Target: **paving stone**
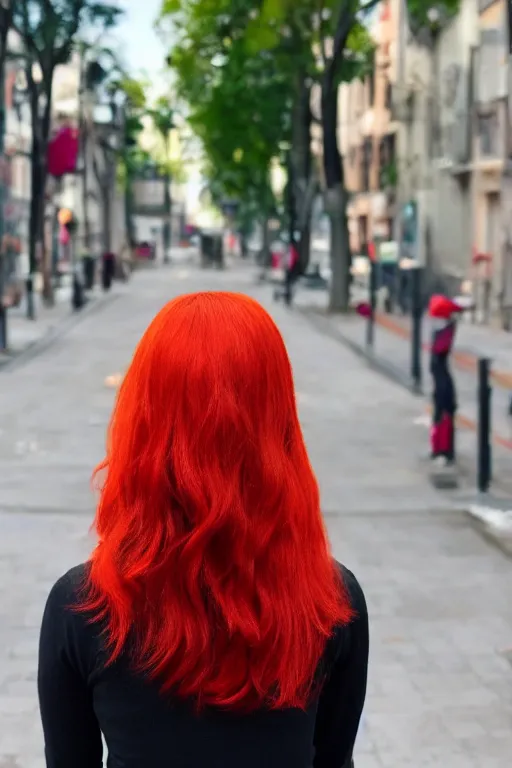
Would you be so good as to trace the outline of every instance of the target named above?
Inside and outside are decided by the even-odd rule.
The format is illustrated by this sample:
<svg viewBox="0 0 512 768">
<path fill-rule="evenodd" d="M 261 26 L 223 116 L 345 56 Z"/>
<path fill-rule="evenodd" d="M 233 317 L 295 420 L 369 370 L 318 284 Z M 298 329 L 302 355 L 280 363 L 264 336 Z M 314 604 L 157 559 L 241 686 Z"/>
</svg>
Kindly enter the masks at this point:
<svg viewBox="0 0 512 768">
<path fill-rule="evenodd" d="M 252 269 L 235 267 L 224 273 L 199 272 L 191 266 L 184 270 L 149 271 L 138 273 L 119 298 L 74 327 L 26 365 L 0 372 L 0 735 L 0 768 L 43 768 L 44 762 L 36 693 L 37 637 L 44 601 L 55 578 L 86 556 L 95 542 L 89 531 L 96 500 L 88 480 L 104 449 L 104 430 L 116 391 L 105 386 L 106 377 L 125 370 L 141 332 L 163 303 L 175 294 L 205 288 L 247 291 L 268 306 L 283 332 L 293 364 L 304 435 L 320 485 L 325 516 L 335 555 L 356 572 L 366 592 L 371 622 L 371 658 L 367 703 L 356 753 L 355 768 L 506 768 L 512 753 L 512 670 L 506 654 L 512 647 L 512 563 L 478 536 L 454 502 L 430 486 L 420 459 L 426 448 L 427 433 L 413 424 L 418 412 L 417 401 L 410 394 L 371 371 L 361 360 L 314 328 L 301 314 L 272 303 L 270 288 L 255 283 Z"/>
</svg>

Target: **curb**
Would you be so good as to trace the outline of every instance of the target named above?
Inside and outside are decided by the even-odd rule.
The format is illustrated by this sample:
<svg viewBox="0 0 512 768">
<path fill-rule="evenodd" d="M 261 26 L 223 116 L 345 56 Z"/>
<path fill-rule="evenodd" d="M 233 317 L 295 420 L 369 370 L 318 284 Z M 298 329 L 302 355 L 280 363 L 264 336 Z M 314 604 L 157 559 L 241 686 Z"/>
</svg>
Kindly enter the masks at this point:
<svg viewBox="0 0 512 768">
<path fill-rule="evenodd" d="M 366 350 L 364 346 L 353 341 L 332 325 L 329 319 L 314 309 L 296 306 L 301 315 L 321 332 L 348 348 L 361 359 L 366 362 L 371 369 L 384 376 L 389 380 L 405 389 L 414 396 L 421 399 L 426 399 L 427 395 L 423 389 L 418 390 L 404 372 Z M 459 457 L 457 461 L 458 479 L 468 482 L 474 481 L 475 471 L 469 462 Z M 459 413 L 456 420 L 458 425 L 475 433 L 476 426 L 470 419 Z M 493 444 L 499 445 L 502 449 L 511 450 L 510 442 L 495 433 L 493 439 Z M 492 485 L 500 491 L 508 494 L 509 490 L 504 482 L 494 478 Z M 453 485 L 449 488 L 439 488 L 440 491 L 453 490 L 457 486 Z"/>
<path fill-rule="evenodd" d="M 361 344 L 355 342 L 337 329 L 334 329 L 328 318 L 324 318 L 321 313 L 306 308 L 296 307 L 299 312 L 321 331 L 335 340 L 340 342 L 348 348 L 361 359 L 367 362 L 372 369 L 380 373 L 393 382 L 404 388 L 417 397 L 424 397 L 425 393 L 422 388 L 418 389 L 405 373 L 399 368 L 377 356 L 367 349 Z"/>
<path fill-rule="evenodd" d="M 375 323 L 389 332 L 405 340 L 410 340 L 411 336 L 410 329 L 407 325 L 381 312 L 376 312 Z M 478 367 L 478 357 L 475 353 L 455 348 L 452 353 L 452 358 L 455 366 L 461 370 L 476 374 Z M 491 378 L 494 384 L 500 388 L 508 390 L 512 389 L 512 374 L 504 371 L 496 370 L 491 370 Z M 429 351 L 430 345 L 426 342 L 422 342 L 422 351 Z"/>
<path fill-rule="evenodd" d="M 479 532 L 488 542 L 496 547 L 508 558 L 512 559 L 512 511 L 510 510 L 497 508 L 496 504 L 486 503 L 486 499 L 484 498 L 478 502 L 469 504 L 466 510 L 466 514 L 475 530 Z M 509 506 L 512 508 L 512 500 Z"/>
<path fill-rule="evenodd" d="M 122 294 L 116 293 L 108 293 L 89 300 L 87 304 L 79 311 L 73 310 L 58 321 L 55 325 L 51 327 L 39 338 L 32 342 L 18 353 L 0 364 L 0 373 L 10 372 L 26 364 L 46 350 L 60 338 L 64 336 L 83 321 L 104 309 Z"/>
</svg>

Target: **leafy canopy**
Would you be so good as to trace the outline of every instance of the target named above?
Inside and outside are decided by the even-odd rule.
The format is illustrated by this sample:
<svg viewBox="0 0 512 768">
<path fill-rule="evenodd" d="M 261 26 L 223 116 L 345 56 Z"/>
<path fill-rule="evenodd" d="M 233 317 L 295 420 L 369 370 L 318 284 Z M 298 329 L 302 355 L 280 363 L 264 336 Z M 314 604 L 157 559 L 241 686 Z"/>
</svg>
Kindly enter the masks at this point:
<svg viewBox="0 0 512 768">
<path fill-rule="evenodd" d="M 240 197 L 253 194 L 259 197 L 263 206 L 273 207 L 270 183 L 270 165 L 279 145 L 289 133 L 290 81 L 276 67 L 276 58 L 270 51 L 254 57 L 250 52 L 251 40 L 248 33 L 257 4 L 254 0 L 195 0 L 184 3 L 168 0 L 164 3 L 163 17 L 172 16 L 177 42 L 171 53 L 171 64 L 176 74 L 178 96 L 187 106 L 189 123 L 201 141 L 205 158 L 205 172 L 217 197 Z"/>
<path fill-rule="evenodd" d="M 15 0 L 13 12 L 13 25 L 22 38 L 29 56 L 40 65 L 44 78 L 49 84 L 55 67 L 68 61 L 76 43 L 76 36 L 81 28 L 89 26 L 109 28 L 116 24 L 122 12 L 116 5 L 90 0 Z"/>
</svg>

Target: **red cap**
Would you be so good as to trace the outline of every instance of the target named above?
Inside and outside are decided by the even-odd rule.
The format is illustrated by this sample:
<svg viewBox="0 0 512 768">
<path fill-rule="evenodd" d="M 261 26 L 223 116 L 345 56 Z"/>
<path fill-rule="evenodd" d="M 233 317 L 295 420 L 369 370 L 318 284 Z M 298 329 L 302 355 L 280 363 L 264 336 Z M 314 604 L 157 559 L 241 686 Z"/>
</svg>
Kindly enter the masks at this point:
<svg viewBox="0 0 512 768">
<path fill-rule="evenodd" d="M 436 294 L 431 297 L 429 304 L 429 314 L 431 318 L 445 319 L 449 319 L 453 314 L 464 311 L 464 308 L 444 295 L 440 294 Z"/>
</svg>

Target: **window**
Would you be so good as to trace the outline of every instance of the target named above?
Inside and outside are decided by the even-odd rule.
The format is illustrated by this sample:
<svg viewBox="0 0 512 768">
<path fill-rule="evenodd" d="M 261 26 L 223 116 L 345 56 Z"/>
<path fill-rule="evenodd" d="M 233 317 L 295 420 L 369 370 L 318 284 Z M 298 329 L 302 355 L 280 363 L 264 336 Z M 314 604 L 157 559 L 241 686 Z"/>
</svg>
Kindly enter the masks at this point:
<svg viewBox="0 0 512 768">
<path fill-rule="evenodd" d="M 478 130 L 480 141 L 480 151 L 483 156 L 499 156 L 498 142 L 499 126 L 498 121 L 498 117 L 496 113 L 482 114 L 478 116 Z"/>
<path fill-rule="evenodd" d="M 366 193 L 370 188 L 370 173 L 372 158 L 372 138 L 365 138 L 362 149 L 362 188 Z"/>
<path fill-rule="evenodd" d="M 385 109 L 391 110 L 392 108 L 392 86 L 390 82 L 386 81 L 385 105 Z"/>
</svg>

